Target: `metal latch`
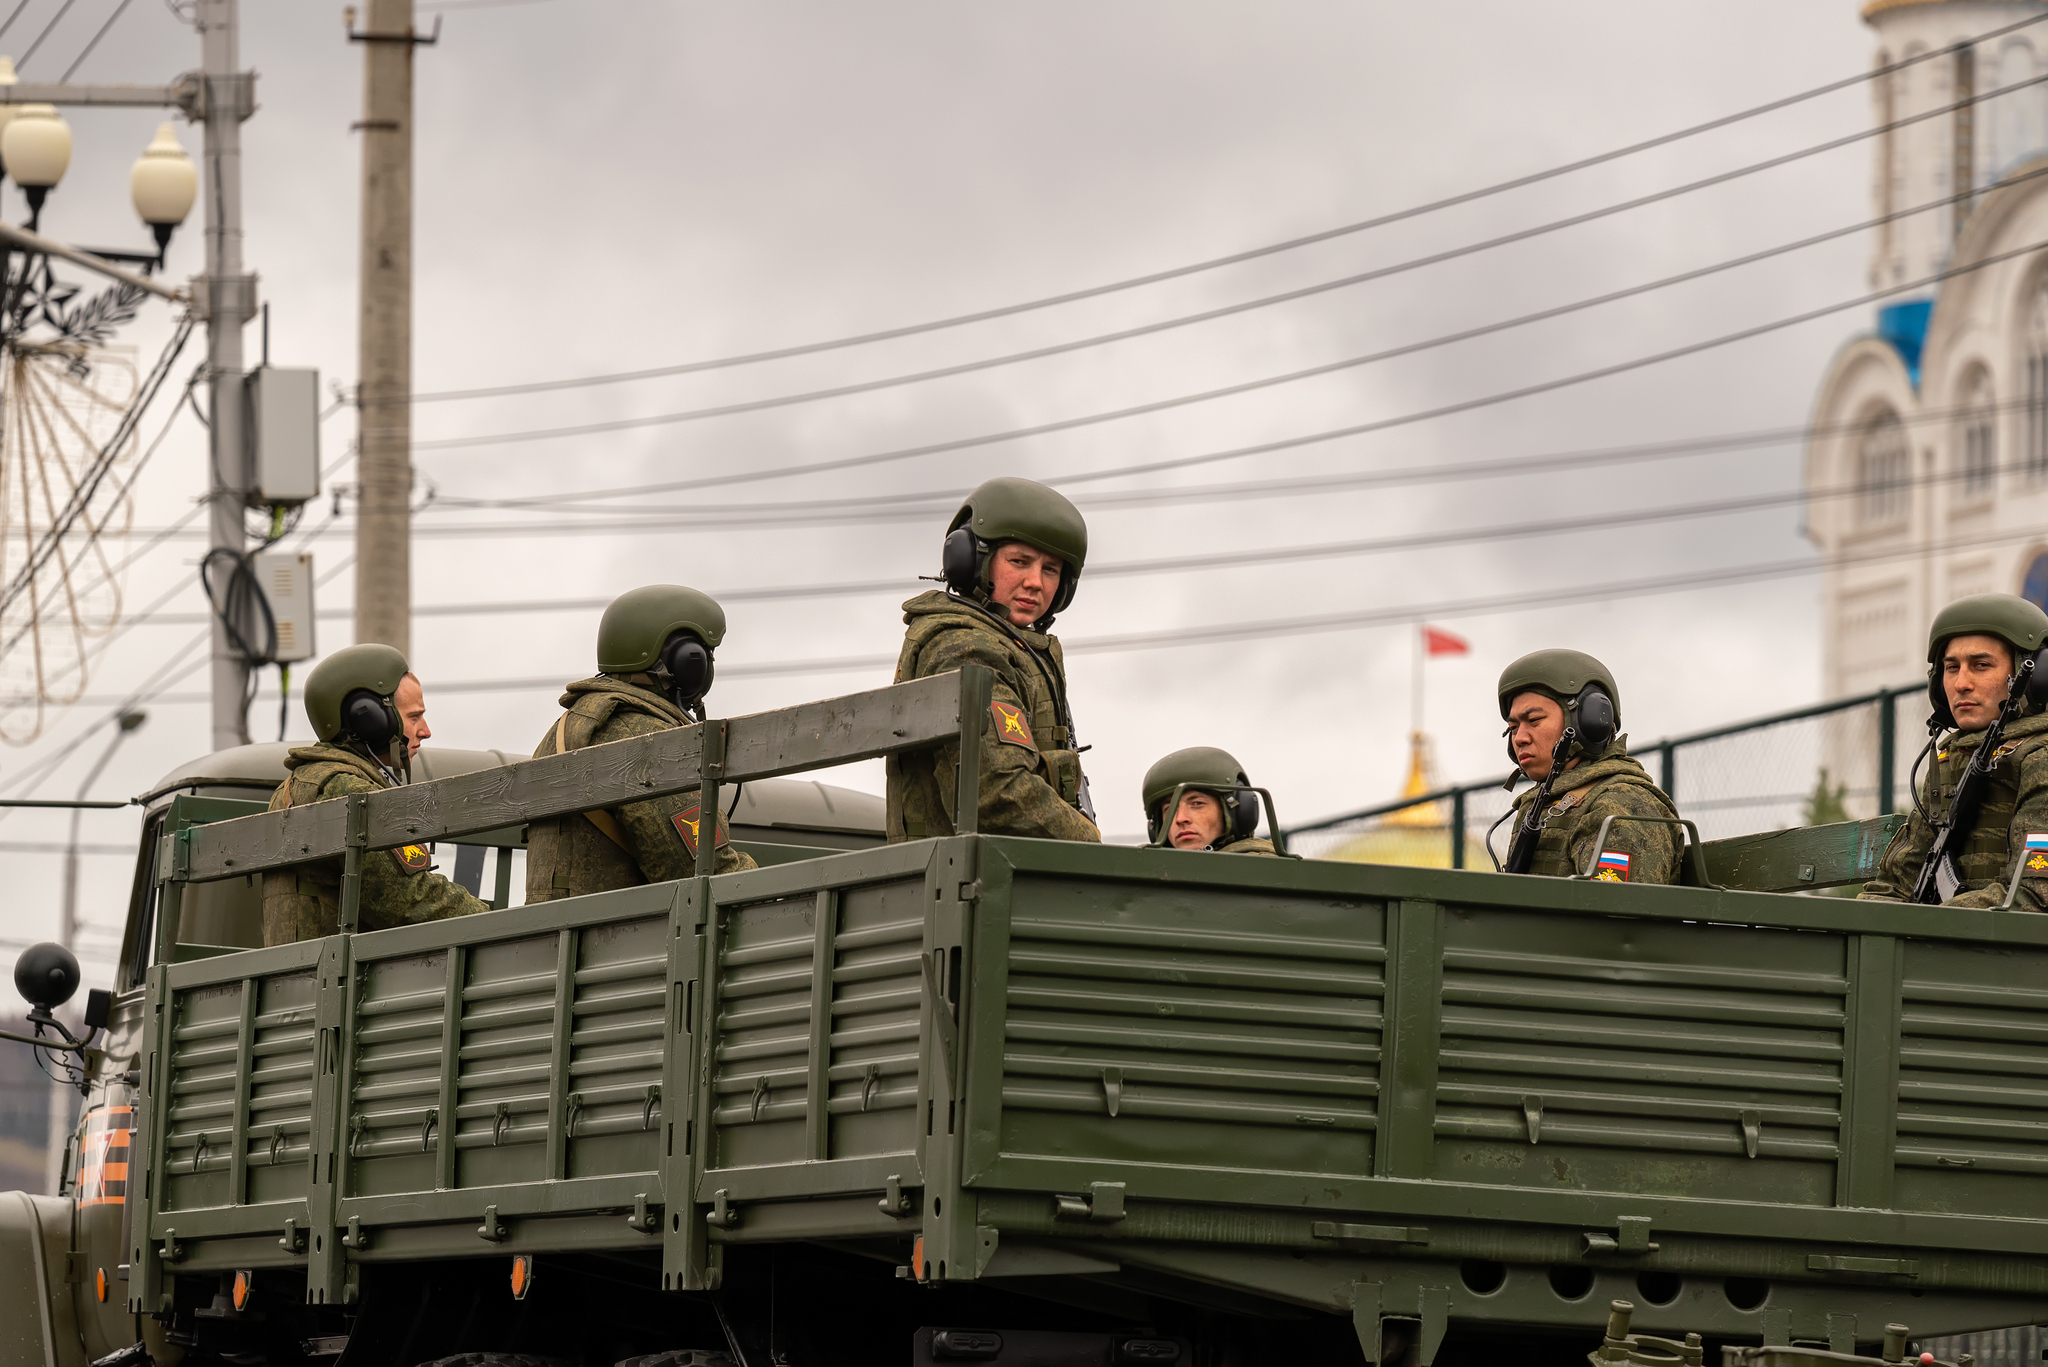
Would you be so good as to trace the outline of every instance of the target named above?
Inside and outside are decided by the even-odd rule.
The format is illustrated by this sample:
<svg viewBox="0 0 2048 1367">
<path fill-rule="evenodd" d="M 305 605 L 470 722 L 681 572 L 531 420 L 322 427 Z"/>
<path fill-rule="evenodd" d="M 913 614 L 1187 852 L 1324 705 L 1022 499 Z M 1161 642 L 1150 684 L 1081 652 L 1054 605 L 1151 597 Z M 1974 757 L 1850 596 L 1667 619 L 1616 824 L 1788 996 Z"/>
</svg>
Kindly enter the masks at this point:
<svg viewBox="0 0 2048 1367">
<path fill-rule="evenodd" d="M 1658 1251 L 1660 1245 L 1649 1240 L 1651 1217 L 1622 1216 L 1617 1218 L 1617 1233 L 1611 1236 L 1602 1232 L 1585 1232 L 1582 1236 L 1585 1254 L 1609 1253 L 1636 1255 Z"/>
<path fill-rule="evenodd" d="M 1429 1238 L 1427 1227 L 1410 1227 L 1344 1223 L 1319 1221 L 1312 1224 L 1312 1237 L 1339 1242 L 1358 1242 L 1427 1245 Z"/>
<path fill-rule="evenodd" d="M 643 1233 L 655 1232 L 660 1227 L 660 1218 L 650 1210 L 647 1193 L 635 1193 L 633 1212 L 626 1218 L 630 1228 Z"/>
<path fill-rule="evenodd" d="M 878 1206 L 883 1213 L 893 1216 L 902 1216 L 911 1213 L 912 1203 L 909 1197 L 903 1192 L 900 1174 L 890 1174 L 885 1180 L 885 1191 L 883 1196 L 878 1202 Z"/>
<path fill-rule="evenodd" d="M 1125 1218 L 1125 1183 L 1091 1183 L 1087 1195 L 1056 1195 L 1055 1218 L 1084 1219 L 1105 1222 L 1119 1221 Z"/>
<path fill-rule="evenodd" d="M 491 1242 L 501 1242 L 507 1237 L 508 1231 L 499 1218 L 497 1205 L 486 1205 L 482 1222 L 476 1231 L 479 1237 Z"/>
<path fill-rule="evenodd" d="M 1807 1258 L 1807 1268 L 1812 1271 L 1894 1276 L 1917 1278 L 1917 1264 L 1916 1260 L 1813 1254 Z"/>
<path fill-rule="evenodd" d="M 299 1229 L 296 1218 L 287 1218 L 284 1222 L 284 1232 L 278 1243 L 281 1248 L 290 1253 L 297 1253 L 303 1251 L 305 1244 L 305 1232 Z"/>
<path fill-rule="evenodd" d="M 728 1189 L 719 1189 L 714 1192 L 713 1208 L 708 1218 L 709 1224 L 722 1228 L 734 1228 L 740 1223 L 740 1213 L 730 1202 Z"/>
</svg>

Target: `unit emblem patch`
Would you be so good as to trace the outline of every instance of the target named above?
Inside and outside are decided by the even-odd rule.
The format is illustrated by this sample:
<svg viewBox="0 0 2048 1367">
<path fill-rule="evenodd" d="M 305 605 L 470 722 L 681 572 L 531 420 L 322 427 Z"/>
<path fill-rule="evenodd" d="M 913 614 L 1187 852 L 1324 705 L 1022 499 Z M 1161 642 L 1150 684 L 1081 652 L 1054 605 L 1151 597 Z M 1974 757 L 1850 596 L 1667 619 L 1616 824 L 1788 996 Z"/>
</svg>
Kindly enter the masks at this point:
<svg viewBox="0 0 2048 1367">
<path fill-rule="evenodd" d="M 1626 852 L 1606 851 L 1601 853 L 1597 862 L 1594 877 L 1597 881 L 1628 882 L 1631 858 Z"/>
<path fill-rule="evenodd" d="M 430 868 L 431 860 L 428 850 L 422 845 L 410 844 L 391 850 L 392 855 L 406 872 L 417 873 L 426 871 Z"/>
<path fill-rule="evenodd" d="M 991 703 L 991 712 L 994 722 L 996 739 L 1030 749 L 1036 748 L 1028 723 L 1022 710 L 1014 705 L 994 699 Z"/>
<path fill-rule="evenodd" d="M 694 856 L 697 852 L 701 824 L 700 807 L 693 806 L 674 817 L 673 823 L 688 851 Z M 721 815 L 717 821 L 717 846 L 722 847 L 730 844 L 730 832 L 724 819 Z"/>
</svg>

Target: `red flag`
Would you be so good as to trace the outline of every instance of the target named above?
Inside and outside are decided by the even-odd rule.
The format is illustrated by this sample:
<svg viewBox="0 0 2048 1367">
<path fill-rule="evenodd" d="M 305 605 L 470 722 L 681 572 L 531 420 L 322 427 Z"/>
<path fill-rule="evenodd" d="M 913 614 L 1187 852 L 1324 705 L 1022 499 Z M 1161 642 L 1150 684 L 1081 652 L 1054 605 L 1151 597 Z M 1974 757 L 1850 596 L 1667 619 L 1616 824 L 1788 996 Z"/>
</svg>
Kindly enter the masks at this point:
<svg viewBox="0 0 2048 1367">
<path fill-rule="evenodd" d="M 1434 657 L 1444 655 L 1461 655 L 1469 653 L 1470 648 L 1467 640 L 1448 632 L 1425 624 L 1420 627 L 1427 656 Z"/>
</svg>

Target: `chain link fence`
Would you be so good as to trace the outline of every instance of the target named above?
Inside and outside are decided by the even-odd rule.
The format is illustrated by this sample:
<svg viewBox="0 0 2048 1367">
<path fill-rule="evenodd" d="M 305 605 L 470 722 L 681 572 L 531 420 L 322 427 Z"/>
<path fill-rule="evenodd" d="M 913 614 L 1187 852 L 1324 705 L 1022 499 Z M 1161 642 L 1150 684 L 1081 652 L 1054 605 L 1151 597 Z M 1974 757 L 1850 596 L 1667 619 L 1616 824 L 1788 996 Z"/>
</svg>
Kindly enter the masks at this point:
<svg viewBox="0 0 2048 1367">
<path fill-rule="evenodd" d="M 1910 800 L 1907 775 L 1924 737 L 1927 712 L 1924 684 L 1890 689 L 1629 748 L 1706 840 L 1889 813 Z M 1431 867 L 1492 868 L 1487 839 L 1495 858 L 1505 854 L 1512 798 L 1501 778 L 1400 799 L 1288 830 L 1289 851 L 1313 858 Z"/>
</svg>

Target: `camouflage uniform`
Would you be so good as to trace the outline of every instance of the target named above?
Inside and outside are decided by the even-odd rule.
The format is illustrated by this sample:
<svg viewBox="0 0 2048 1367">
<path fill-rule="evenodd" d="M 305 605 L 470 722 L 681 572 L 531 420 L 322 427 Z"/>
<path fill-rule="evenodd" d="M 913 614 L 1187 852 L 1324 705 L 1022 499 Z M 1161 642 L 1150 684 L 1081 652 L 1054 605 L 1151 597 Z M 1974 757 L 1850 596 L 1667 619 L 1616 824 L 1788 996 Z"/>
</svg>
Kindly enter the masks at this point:
<svg viewBox="0 0 2048 1367">
<path fill-rule="evenodd" d="M 358 925 L 368 931 L 490 910 L 487 904 L 432 870 L 427 849 L 411 844 L 395 849 L 365 852 Z M 265 945 L 273 946 L 338 934 L 343 858 L 333 858 L 264 873 L 263 908 Z M 275 790 L 268 807 L 273 811 L 387 788 L 387 784 L 372 762 L 355 752 L 326 742 L 291 750 L 285 762 L 289 777 Z"/>
<path fill-rule="evenodd" d="M 614 807 L 603 812 L 624 839 L 623 845 L 588 815 L 571 814 L 532 823 L 528 829 L 526 901 L 531 903 L 695 876 L 699 794 L 694 791 Z M 559 703 L 566 711 L 543 735 L 533 754 L 537 758 L 632 737 L 651 735 L 691 723 L 681 709 L 655 691 L 605 674 L 570 685 Z M 732 848 L 722 817 L 717 826 L 716 874 L 757 868 L 753 858 Z"/>
<path fill-rule="evenodd" d="M 1278 857 L 1278 852 L 1270 840 L 1249 837 L 1223 845 L 1210 847 L 1214 852 L 1258 856 Z"/>
<path fill-rule="evenodd" d="M 1072 739 L 1065 699 L 1063 658 L 1056 637 L 1024 628 L 1007 631 L 985 611 L 936 589 L 903 604 L 908 629 L 895 674 L 897 684 L 974 665 L 987 666 L 995 675 L 991 710 L 982 731 L 978 829 L 984 833 L 1100 843 L 1099 828 L 1078 810 L 1082 769 Z M 886 762 L 888 838 L 894 842 L 953 833 L 957 798 L 958 744 L 955 740 L 930 749 L 891 756 Z"/>
<path fill-rule="evenodd" d="M 2048 833 L 2048 715 L 2023 717 L 2005 728 L 1992 768 L 1987 771 L 1983 801 L 1969 833 L 1959 849 L 1957 863 L 1963 879 L 1962 891 L 1942 905 L 1984 908 L 2001 906 L 2017 860 L 2025 857 L 2028 869 L 2014 897 L 2013 910 L 2048 910 L 2048 857 L 2025 851 L 2027 835 Z M 1933 829 L 1916 810 L 1887 846 L 1876 875 L 1859 895 L 1871 899 L 1910 901 L 1934 837 Z M 1923 783 L 1920 802 L 1938 820 L 1945 817 L 1959 779 L 1984 735 L 1983 730 L 1952 735 Z"/>
<path fill-rule="evenodd" d="M 1583 762 L 1557 777 L 1529 873 L 1557 877 L 1583 873 L 1597 852 L 1616 852 L 1629 856 L 1625 875 L 1618 869 L 1600 871 L 1595 875 L 1607 881 L 1672 884 L 1679 882 L 1684 828 L 1645 822 L 1615 821 L 1601 851 L 1592 845 L 1606 816 L 1676 817 L 1675 807 L 1638 762 L 1627 755 L 1625 736 L 1614 739 L 1592 763 Z M 1512 829 L 1518 829 L 1527 805 L 1539 790 L 1534 787 L 1517 798 Z"/>
</svg>

